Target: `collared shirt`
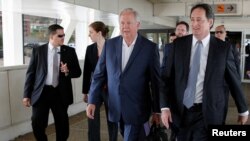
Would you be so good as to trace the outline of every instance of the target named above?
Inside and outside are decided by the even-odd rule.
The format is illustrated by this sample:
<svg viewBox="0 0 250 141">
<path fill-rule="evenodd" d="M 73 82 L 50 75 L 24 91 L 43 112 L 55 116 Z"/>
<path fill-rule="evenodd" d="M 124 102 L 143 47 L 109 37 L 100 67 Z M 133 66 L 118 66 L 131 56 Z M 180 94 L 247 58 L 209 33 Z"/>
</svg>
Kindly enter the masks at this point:
<svg viewBox="0 0 250 141">
<path fill-rule="evenodd" d="M 200 69 L 198 74 L 196 86 L 196 90 L 194 103 L 202 103 L 203 94 L 203 90 L 205 74 L 207 63 L 209 48 L 210 34 L 209 34 L 202 40 L 201 40 L 203 47 L 201 51 L 200 65 Z M 192 44 L 191 55 L 191 59 L 190 61 L 191 63 L 192 61 L 195 50 L 197 46 L 197 44 L 196 46 L 198 40 L 193 36 Z M 245 116 L 249 115 L 249 111 L 248 110 L 242 113 L 239 113 L 240 116 Z M 170 109 L 167 107 L 165 107 L 160 109 L 163 111 L 164 110 Z M 192 64 L 190 63 L 190 67 Z"/>
<path fill-rule="evenodd" d="M 206 67 L 207 63 L 207 59 L 208 55 L 209 47 L 210 34 L 209 34 L 202 40 L 201 40 L 203 47 L 201 51 L 200 63 L 200 67 L 199 72 L 197 77 L 196 90 L 194 103 L 202 103 L 203 88 L 205 75 Z M 197 47 L 197 42 L 198 40 L 193 36 L 192 44 L 191 55 L 191 60 L 189 61 L 192 62 L 192 61 L 196 47 Z M 190 68 L 192 64 L 190 62 L 190 64 Z"/>
<path fill-rule="evenodd" d="M 123 38 L 122 49 L 122 72 L 124 70 L 130 57 L 132 52 L 134 48 L 135 43 L 138 36 L 137 34 L 134 40 L 130 46 L 129 47 Z"/>
<path fill-rule="evenodd" d="M 47 64 L 47 72 L 46 85 L 52 85 L 53 71 L 53 62 L 54 48 L 52 44 L 50 42 L 48 45 L 48 49 Z M 59 53 L 57 54 L 58 56 L 58 66 L 60 66 L 60 57 Z M 56 46 L 57 52 L 61 52 L 60 51 L 60 47 L 61 48 L 59 45 L 57 48 Z"/>
</svg>

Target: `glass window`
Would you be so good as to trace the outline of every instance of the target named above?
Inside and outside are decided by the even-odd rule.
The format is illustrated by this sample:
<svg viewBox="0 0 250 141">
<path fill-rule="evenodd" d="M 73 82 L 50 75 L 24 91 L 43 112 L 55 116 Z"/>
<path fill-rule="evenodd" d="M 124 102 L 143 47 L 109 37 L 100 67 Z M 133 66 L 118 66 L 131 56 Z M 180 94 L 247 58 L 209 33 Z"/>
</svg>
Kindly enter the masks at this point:
<svg viewBox="0 0 250 141">
<path fill-rule="evenodd" d="M 43 17 L 28 15 L 24 15 L 23 18 L 23 25 L 24 45 L 23 49 L 24 53 L 24 64 L 28 64 L 29 62 L 32 51 L 32 48 L 34 48 L 38 46 L 48 42 L 47 31 L 48 26 L 55 23 L 60 24 L 61 22 L 61 20 L 52 18 Z"/>
</svg>

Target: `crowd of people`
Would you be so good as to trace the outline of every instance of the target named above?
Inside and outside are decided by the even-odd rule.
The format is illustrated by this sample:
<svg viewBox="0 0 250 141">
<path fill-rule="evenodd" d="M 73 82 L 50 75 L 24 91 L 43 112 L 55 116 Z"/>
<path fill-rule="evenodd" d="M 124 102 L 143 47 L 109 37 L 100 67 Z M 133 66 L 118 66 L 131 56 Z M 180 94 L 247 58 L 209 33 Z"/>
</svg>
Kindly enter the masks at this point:
<svg viewBox="0 0 250 141">
<path fill-rule="evenodd" d="M 83 101 L 87 103 L 86 114 L 88 118 L 88 141 L 100 141 L 100 107 L 104 103 L 106 113 L 109 136 L 109 141 L 117 141 L 118 131 L 123 137 L 124 141 L 145 141 L 149 133 L 150 125 L 149 119 L 158 124 L 162 123 L 167 128 L 172 129 L 171 140 L 186 141 L 207 141 L 209 136 L 208 125 L 224 125 L 227 113 L 229 90 L 235 102 L 238 110 L 238 121 L 242 126 L 247 122 L 249 113 L 245 96 L 242 89 L 239 68 L 239 59 L 237 51 L 229 42 L 225 41 L 226 30 L 223 25 L 216 27 L 214 37 L 210 32 L 215 20 L 214 14 L 211 6 L 204 3 L 198 3 L 191 8 L 190 15 L 191 24 L 181 21 L 176 24 L 175 36 L 171 43 L 164 45 L 164 56 L 161 65 L 157 44 L 149 40 L 138 33 L 140 26 L 140 20 L 138 12 L 130 7 L 121 11 L 119 15 L 120 35 L 110 39 L 106 38 L 109 31 L 106 25 L 100 21 L 95 21 L 89 25 L 89 36 L 94 43 L 87 46 L 86 54 L 83 69 L 83 81 L 82 85 Z M 81 71 L 75 50 L 70 47 L 63 45 L 65 33 L 60 25 L 55 24 L 48 27 L 49 43 L 33 49 L 30 63 L 27 71 L 24 92 L 23 105 L 27 107 L 32 106 L 32 128 L 37 141 L 47 141 L 46 129 L 48 124 L 49 109 L 54 117 L 57 141 L 66 141 L 69 136 L 68 106 L 73 103 L 71 78 L 81 77 Z M 189 35 L 189 28 L 193 30 Z"/>
</svg>

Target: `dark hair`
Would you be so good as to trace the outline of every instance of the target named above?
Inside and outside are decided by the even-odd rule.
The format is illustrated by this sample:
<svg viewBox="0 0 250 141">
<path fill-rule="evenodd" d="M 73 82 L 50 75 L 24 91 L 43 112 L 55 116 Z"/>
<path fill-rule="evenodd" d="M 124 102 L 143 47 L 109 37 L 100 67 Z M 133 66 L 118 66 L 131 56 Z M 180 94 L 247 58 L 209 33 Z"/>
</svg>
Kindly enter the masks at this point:
<svg viewBox="0 0 250 141">
<path fill-rule="evenodd" d="M 48 28 L 48 33 L 49 35 L 53 35 L 57 33 L 55 32 L 59 29 L 65 29 L 63 27 L 57 24 L 52 24 L 54 25 L 50 25 Z"/>
<path fill-rule="evenodd" d="M 172 32 L 172 34 L 171 32 L 169 36 L 176 36 L 175 32 Z"/>
<path fill-rule="evenodd" d="M 108 27 L 102 22 L 101 21 L 97 21 L 92 23 L 88 26 L 91 27 L 97 32 L 101 31 L 103 37 L 107 37 L 107 35 L 109 31 Z"/>
<path fill-rule="evenodd" d="M 200 3 L 196 4 L 196 5 L 192 7 L 190 15 L 190 19 L 191 17 L 191 13 L 192 15 L 193 10 L 198 9 L 196 8 L 204 9 L 206 14 L 207 19 L 213 19 L 213 22 L 210 28 L 211 29 L 213 27 L 215 18 L 213 17 L 215 17 L 214 14 L 212 7 L 208 4 L 203 3 Z"/>
<path fill-rule="evenodd" d="M 177 26 L 182 24 L 186 26 L 186 29 L 188 33 L 189 31 L 189 27 L 188 23 L 185 22 L 185 21 L 181 21 L 177 23 L 176 26 L 177 28 Z"/>
</svg>

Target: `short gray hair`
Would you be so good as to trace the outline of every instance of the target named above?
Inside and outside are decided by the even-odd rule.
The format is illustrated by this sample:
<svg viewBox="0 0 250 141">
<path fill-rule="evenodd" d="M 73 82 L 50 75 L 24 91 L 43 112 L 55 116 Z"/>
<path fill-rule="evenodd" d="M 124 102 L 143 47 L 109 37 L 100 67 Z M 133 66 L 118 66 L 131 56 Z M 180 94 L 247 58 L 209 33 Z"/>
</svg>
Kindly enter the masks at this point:
<svg viewBox="0 0 250 141">
<path fill-rule="evenodd" d="M 119 20 L 121 16 L 125 13 L 132 13 L 134 16 L 137 22 L 141 21 L 140 20 L 140 18 L 138 12 L 136 11 L 132 8 L 126 8 L 122 10 L 119 15 Z"/>
</svg>

